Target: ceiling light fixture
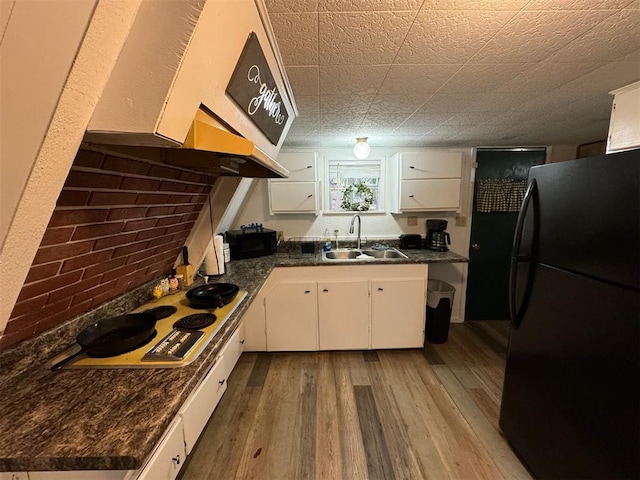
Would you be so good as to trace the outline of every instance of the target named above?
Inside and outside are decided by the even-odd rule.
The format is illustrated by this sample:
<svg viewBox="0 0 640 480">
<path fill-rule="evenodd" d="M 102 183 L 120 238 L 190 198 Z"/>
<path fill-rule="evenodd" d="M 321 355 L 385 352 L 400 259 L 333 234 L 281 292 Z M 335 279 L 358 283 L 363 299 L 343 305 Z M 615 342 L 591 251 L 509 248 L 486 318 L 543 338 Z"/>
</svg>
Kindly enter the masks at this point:
<svg viewBox="0 0 640 480">
<path fill-rule="evenodd" d="M 367 137 L 360 137 L 356 138 L 357 142 L 353 149 L 354 156 L 358 159 L 362 160 L 367 158 L 370 153 L 370 147 L 367 142 Z"/>
</svg>

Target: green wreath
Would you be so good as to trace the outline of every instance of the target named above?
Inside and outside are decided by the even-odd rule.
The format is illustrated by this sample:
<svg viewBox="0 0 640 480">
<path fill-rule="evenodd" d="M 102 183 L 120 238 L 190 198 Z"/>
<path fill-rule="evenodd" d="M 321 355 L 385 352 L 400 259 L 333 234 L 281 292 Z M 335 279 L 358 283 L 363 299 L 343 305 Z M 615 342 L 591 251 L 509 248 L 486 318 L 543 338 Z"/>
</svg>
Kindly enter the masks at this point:
<svg viewBox="0 0 640 480">
<path fill-rule="evenodd" d="M 342 209 L 349 211 L 368 211 L 373 202 L 374 197 L 371 189 L 364 181 L 360 181 L 359 183 L 347 186 L 344 191 L 341 206 Z"/>
</svg>

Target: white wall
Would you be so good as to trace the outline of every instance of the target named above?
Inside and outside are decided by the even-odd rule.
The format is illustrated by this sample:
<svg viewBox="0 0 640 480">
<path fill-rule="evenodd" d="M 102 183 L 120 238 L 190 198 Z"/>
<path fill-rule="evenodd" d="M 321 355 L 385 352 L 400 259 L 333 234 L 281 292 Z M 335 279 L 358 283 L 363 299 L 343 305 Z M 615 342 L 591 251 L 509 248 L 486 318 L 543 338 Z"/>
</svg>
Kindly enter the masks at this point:
<svg viewBox="0 0 640 480">
<path fill-rule="evenodd" d="M 458 149 L 463 153 L 462 188 L 460 213 L 450 212 L 438 212 L 415 214 L 390 214 L 385 204 L 385 213 L 360 213 L 362 223 L 361 230 L 363 239 L 397 239 L 401 233 L 417 233 L 425 237 L 425 220 L 431 218 L 441 218 L 449 221 L 447 230 L 451 237 L 451 251 L 468 257 L 470 233 L 474 170 L 472 166 L 475 155 L 474 149 Z M 268 183 L 265 178 L 254 182 L 231 227 L 238 228 L 241 224 L 263 223 L 265 227 L 284 232 L 285 238 L 322 239 L 326 229 L 334 240 L 334 230 L 339 229 L 338 240 L 355 240 L 355 234 L 348 234 L 352 214 L 325 214 L 321 212 L 318 216 L 306 214 L 269 215 Z M 452 317 L 453 322 L 463 322 L 467 272 L 467 263 L 462 264 L 430 264 L 430 277 L 450 282 L 456 289 Z M 342 158 L 346 160 L 354 160 L 351 149 L 325 149 L 317 150 L 320 176 L 324 171 L 323 164 L 326 159 Z M 385 161 L 401 149 L 395 148 L 371 148 L 369 159 L 381 159 Z M 456 214 L 466 218 L 466 226 L 456 227 Z M 417 217 L 417 226 L 408 226 L 408 217 Z M 286 152 L 301 151 L 313 151 L 308 149 L 287 149 Z M 423 151 L 426 149 L 411 149 L 403 148 L 402 151 Z M 385 202 L 388 206 L 389 193 L 386 187 Z"/>
</svg>

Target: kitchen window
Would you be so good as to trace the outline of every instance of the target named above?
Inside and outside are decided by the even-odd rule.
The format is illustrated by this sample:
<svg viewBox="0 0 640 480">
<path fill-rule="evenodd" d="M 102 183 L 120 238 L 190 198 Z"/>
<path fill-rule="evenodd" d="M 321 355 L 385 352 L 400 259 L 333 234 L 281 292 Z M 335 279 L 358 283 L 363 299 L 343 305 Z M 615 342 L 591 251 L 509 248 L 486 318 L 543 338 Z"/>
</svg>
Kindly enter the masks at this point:
<svg viewBox="0 0 640 480">
<path fill-rule="evenodd" d="M 326 167 L 327 177 L 325 193 L 326 199 L 327 213 L 351 213 L 355 211 L 361 212 L 379 212 L 383 210 L 383 203 L 381 181 L 381 160 L 358 161 L 348 160 L 329 160 Z M 347 196 L 352 205 L 367 206 L 364 210 L 342 208 L 346 190 L 353 193 Z"/>
</svg>

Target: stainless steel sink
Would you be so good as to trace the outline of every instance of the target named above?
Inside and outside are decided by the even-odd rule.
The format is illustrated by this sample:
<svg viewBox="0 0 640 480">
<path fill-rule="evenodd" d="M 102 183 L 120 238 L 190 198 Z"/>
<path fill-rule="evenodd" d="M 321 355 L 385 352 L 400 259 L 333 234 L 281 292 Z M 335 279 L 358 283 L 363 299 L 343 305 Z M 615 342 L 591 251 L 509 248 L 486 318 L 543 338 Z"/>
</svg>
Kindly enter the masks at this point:
<svg viewBox="0 0 640 480">
<path fill-rule="evenodd" d="M 332 262 L 357 262 L 371 260 L 388 260 L 409 258 L 405 254 L 395 249 L 380 250 L 366 249 L 340 249 L 327 252 L 323 252 L 323 261 Z"/>
</svg>

